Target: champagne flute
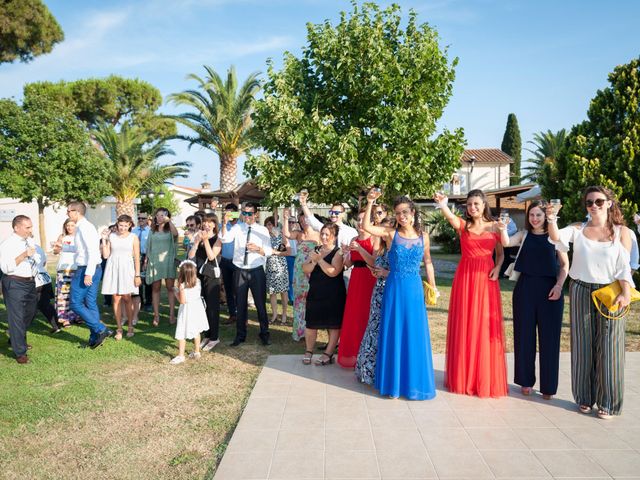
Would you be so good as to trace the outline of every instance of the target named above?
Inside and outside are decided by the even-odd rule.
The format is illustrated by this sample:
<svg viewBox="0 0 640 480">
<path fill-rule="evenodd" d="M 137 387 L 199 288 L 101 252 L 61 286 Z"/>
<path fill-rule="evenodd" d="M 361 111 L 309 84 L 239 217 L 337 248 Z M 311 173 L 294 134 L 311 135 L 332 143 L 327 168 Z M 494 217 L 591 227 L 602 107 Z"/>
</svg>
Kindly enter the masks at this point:
<svg viewBox="0 0 640 480">
<path fill-rule="evenodd" d="M 561 200 L 559 199 L 551 199 L 550 202 L 550 204 L 553 208 L 555 214 L 556 214 L 556 218 L 560 218 L 557 215 L 557 214 L 559 211 L 561 203 Z"/>
<path fill-rule="evenodd" d="M 441 196 L 445 197 L 446 195 L 446 193 L 444 191 L 440 190 L 438 191 L 437 191 L 435 195 L 437 196 Z M 440 204 L 438 203 L 436 203 L 434 207 L 436 210 L 442 208 Z"/>
<path fill-rule="evenodd" d="M 509 221 L 510 216 L 508 211 L 506 210 L 501 210 L 499 217 L 500 221 L 504 224 L 507 225 L 507 224 Z"/>
</svg>

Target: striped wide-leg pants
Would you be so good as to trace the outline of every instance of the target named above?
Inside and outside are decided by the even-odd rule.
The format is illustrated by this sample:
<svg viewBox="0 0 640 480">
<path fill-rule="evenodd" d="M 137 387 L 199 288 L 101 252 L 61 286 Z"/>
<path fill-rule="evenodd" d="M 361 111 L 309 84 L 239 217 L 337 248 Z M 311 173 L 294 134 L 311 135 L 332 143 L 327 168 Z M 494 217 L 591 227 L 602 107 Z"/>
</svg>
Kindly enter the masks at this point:
<svg viewBox="0 0 640 480">
<path fill-rule="evenodd" d="M 577 405 L 596 406 L 608 414 L 619 415 L 622 410 L 624 386 L 625 335 L 625 319 L 607 319 L 598 312 L 591 298 L 591 293 L 604 285 L 586 283 L 572 279 L 570 286 L 571 361 L 572 392 Z"/>
</svg>

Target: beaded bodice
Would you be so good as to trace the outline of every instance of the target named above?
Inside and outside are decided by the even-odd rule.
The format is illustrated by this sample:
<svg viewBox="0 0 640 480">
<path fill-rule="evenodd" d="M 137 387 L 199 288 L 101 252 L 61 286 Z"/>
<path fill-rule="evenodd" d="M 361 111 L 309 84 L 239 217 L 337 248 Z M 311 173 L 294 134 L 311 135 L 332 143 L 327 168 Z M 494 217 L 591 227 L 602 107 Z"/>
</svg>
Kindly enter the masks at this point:
<svg viewBox="0 0 640 480">
<path fill-rule="evenodd" d="M 409 239 L 401 237 L 396 231 L 388 257 L 390 270 L 390 275 L 408 276 L 419 275 L 420 270 L 420 266 L 423 256 L 424 245 L 422 236 L 414 239 Z"/>
</svg>

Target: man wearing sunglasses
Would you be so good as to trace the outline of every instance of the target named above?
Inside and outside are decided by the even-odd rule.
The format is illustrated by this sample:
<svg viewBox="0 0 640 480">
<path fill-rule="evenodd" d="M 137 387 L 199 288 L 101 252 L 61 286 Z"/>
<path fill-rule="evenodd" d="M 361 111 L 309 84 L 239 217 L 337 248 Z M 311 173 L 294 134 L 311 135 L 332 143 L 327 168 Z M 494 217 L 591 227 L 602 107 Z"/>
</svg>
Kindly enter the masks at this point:
<svg viewBox="0 0 640 480">
<path fill-rule="evenodd" d="M 267 256 L 272 255 L 271 241 L 267 228 L 257 223 L 257 205 L 252 203 L 246 203 L 241 210 L 242 221 L 228 229 L 226 228 L 231 216 L 230 211 L 225 211 L 220 237 L 223 244 L 233 243 L 233 263 L 236 268 L 234 279 L 237 309 L 236 326 L 236 336 L 230 346 L 235 347 L 246 341 L 247 332 L 248 304 L 248 294 L 250 290 L 254 300 L 260 325 L 260 332 L 259 336 L 263 345 L 270 345 L 267 310 L 266 309 L 266 276 L 264 268 Z"/>
<path fill-rule="evenodd" d="M 236 322 L 237 318 L 237 311 L 236 296 L 234 280 L 234 276 L 236 268 L 233 262 L 234 252 L 234 243 L 223 243 L 221 253 L 220 266 L 224 287 L 226 301 L 229 317 L 228 323 L 232 324 Z M 224 207 L 226 222 L 226 230 L 229 231 L 232 227 L 238 223 L 239 210 L 237 205 L 233 203 L 229 203 Z"/>
<path fill-rule="evenodd" d="M 352 239 L 358 236 L 357 230 L 350 226 L 343 223 L 343 219 L 345 214 L 345 209 L 343 205 L 339 203 L 334 203 L 329 211 L 329 220 L 334 223 L 339 227 L 339 231 L 337 239 L 337 246 L 349 245 Z M 307 223 L 316 231 L 320 231 L 323 225 L 321 221 L 316 218 L 307 206 L 308 194 L 302 191 L 299 195 L 299 199 L 301 207 L 305 215 Z"/>
<path fill-rule="evenodd" d="M 140 251 L 140 266 L 145 264 L 147 241 L 151 229 L 148 222 L 149 217 L 147 213 L 142 213 L 142 212 L 137 215 L 138 225 L 130 232 L 139 237 Z M 143 276 L 142 282 L 139 288 L 139 300 L 144 300 L 143 310 L 146 312 L 152 312 L 152 290 L 151 285 L 147 285 Z M 141 271 L 141 277 L 145 273 Z"/>
</svg>

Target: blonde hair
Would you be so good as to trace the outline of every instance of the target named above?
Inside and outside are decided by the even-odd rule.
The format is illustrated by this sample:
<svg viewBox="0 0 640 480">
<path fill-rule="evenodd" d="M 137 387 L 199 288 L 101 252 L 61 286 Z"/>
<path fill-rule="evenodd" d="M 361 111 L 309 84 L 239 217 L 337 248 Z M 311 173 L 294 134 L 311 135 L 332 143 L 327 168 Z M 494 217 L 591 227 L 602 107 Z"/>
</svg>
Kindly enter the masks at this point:
<svg viewBox="0 0 640 480">
<path fill-rule="evenodd" d="M 196 266 L 194 262 L 187 261 L 182 263 L 179 269 L 178 276 L 178 284 L 184 284 L 186 288 L 192 288 L 196 286 L 197 282 L 197 273 Z"/>
</svg>

